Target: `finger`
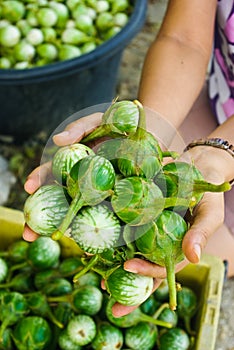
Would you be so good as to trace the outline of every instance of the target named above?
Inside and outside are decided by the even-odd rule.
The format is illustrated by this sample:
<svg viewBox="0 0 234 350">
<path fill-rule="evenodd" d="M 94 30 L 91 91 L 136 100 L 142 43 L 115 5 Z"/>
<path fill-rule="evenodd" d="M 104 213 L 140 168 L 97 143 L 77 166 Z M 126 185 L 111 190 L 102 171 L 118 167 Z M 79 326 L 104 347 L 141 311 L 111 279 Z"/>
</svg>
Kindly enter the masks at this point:
<svg viewBox="0 0 234 350">
<path fill-rule="evenodd" d="M 65 129 L 64 131 L 58 134 L 53 136 L 53 140 L 55 144 L 59 146 L 63 146 L 77 142 L 78 142 L 84 137 L 94 130 L 98 126 L 100 125 L 102 118 L 103 113 L 95 113 L 88 116 L 79 119 L 74 122 L 70 123 Z"/>
<path fill-rule="evenodd" d="M 125 306 L 119 303 L 115 303 L 112 308 L 112 313 L 114 317 L 121 317 L 126 315 L 130 313 L 136 309 L 139 305 L 135 306 Z"/>
<path fill-rule="evenodd" d="M 194 216 L 193 222 L 190 228 L 186 234 L 183 240 L 182 244 L 182 248 L 188 260 L 193 263 L 198 263 L 200 259 L 201 253 L 206 245 L 207 241 L 212 234 L 216 231 L 223 222 L 224 218 L 224 207 L 223 194 L 219 193 L 206 193 L 201 201 L 198 205 L 195 211 Z"/>
<path fill-rule="evenodd" d="M 138 258 L 132 258 L 134 259 L 127 260 L 124 264 L 124 268 L 125 270 L 130 272 L 137 273 L 155 278 L 159 278 L 162 279 L 166 277 L 166 271 L 165 267 L 160 266 L 153 263 L 149 261 L 146 261 L 142 259 Z"/>
<path fill-rule="evenodd" d="M 36 168 L 31 172 L 26 181 L 24 185 L 24 190 L 30 194 L 34 193 L 42 184 L 46 182 L 51 173 L 51 162 L 48 162 Z"/>
<path fill-rule="evenodd" d="M 132 258 L 134 259 L 127 260 L 124 264 L 124 269 L 129 272 L 138 273 L 143 275 L 152 277 L 158 279 L 163 279 L 167 277 L 167 275 L 166 268 L 158 265 L 149 261 L 144 260 L 137 258 Z M 177 272 L 184 268 L 189 262 L 185 258 L 184 260 L 178 263 L 175 268 L 175 272 Z"/>
<path fill-rule="evenodd" d="M 25 225 L 23 233 L 23 237 L 26 241 L 31 242 L 32 242 L 38 238 L 40 236 L 33 231 L 26 225 Z"/>
<path fill-rule="evenodd" d="M 103 278 L 101 281 L 101 288 L 104 290 L 106 290 L 105 281 Z"/>
<path fill-rule="evenodd" d="M 126 315 L 130 313 L 135 310 L 135 309 L 139 307 L 139 305 L 131 306 L 125 306 L 119 303 L 115 303 L 112 308 L 112 313 L 114 317 L 121 317 Z M 155 279 L 154 282 L 154 286 L 152 292 L 154 292 L 162 282 L 163 281 L 159 279 Z"/>
</svg>

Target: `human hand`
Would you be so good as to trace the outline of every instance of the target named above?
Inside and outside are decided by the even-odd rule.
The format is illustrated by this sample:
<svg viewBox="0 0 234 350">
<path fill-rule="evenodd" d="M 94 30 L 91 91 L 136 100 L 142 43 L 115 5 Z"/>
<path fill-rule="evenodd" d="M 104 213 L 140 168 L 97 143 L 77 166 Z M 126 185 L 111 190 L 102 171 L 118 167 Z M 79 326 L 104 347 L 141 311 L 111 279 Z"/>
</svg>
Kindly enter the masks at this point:
<svg viewBox="0 0 234 350">
<path fill-rule="evenodd" d="M 223 198 L 222 194 L 205 194 L 202 201 L 197 207 L 194 213 L 192 224 L 183 241 L 183 249 L 187 259 L 176 267 L 176 272 L 181 269 L 190 261 L 195 263 L 199 261 L 201 252 L 206 243 L 207 239 L 222 222 L 222 210 L 221 211 Z M 125 262 L 125 269 L 134 272 L 154 277 L 155 281 L 154 289 L 158 287 L 162 280 L 166 277 L 166 273 L 165 269 L 154 264 L 137 259 L 133 259 Z M 79 127 L 80 122 L 89 117 L 85 117 L 69 125 L 64 132 L 54 137 L 54 142 L 60 146 L 64 146 L 70 143 L 79 142 L 79 140 L 88 134 Z M 30 174 L 29 179 L 24 186 L 28 192 L 33 192 L 44 182 L 51 170 L 50 164 L 47 164 L 42 167 L 40 167 Z M 224 181 L 222 174 L 215 171 L 214 162 L 212 162 L 212 167 L 209 162 L 202 160 L 201 153 L 200 155 L 195 157 L 196 162 L 203 174 L 206 174 L 205 178 L 210 181 L 219 183 Z M 115 304 L 113 308 L 113 315 L 120 316 L 126 314 L 132 311 L 133 308 L 125 307 L 119 304 Z M 29 228 L 25 227 L 24 237 L 32 240 L 36 238 L 35 234 L 31 232 Z M 99 125 L 101 120 L 101 113 L 100 115 L 99 123 L 95 127 Z M 221 215 L 216 215 L 216 211 L 220 214 L 221 212 Z M 33 180 L 34 179 L 30 184 L 29 180 Z M 213 209 L 213 213 L 209 209 Z M 213 208 L 218 209 L 214 211 Z M 209 224 L 211 220 L 212 225 Z M 77 128 L 76 133 L 75 128 Z"/>
<path fill-rule="evenodd" d="M 182 247 L 185 256 L 185 260 L 176 265 L 176 272 L 177 272 L 184 268 L 189 262 L 194 263 L 198 263 L 200 259 L 201 254 L 205 247 L 209 238 L 219 227 L 223 223 L 224 215 L 224 206 L 223 193 L 210 193 L 206 192 L 202 199 L 195 209 L 192 216 L 190 218 L 190 223 L 191 225 L 183 240 Z M 207 153 L 207 149 L 204 150 L 200 149 L 194 150 L 189 152 L 195 165 L 201 172 L 207 181 L 219 184 L 226 180 L 223 175 L 222 165 L 223 154 L 212 149 Z M 154 277 L 156 289 L 160 283 L 166 276 L 166 269 L 150 262 L 140 259 L 135 258 L 125 262 L 124 268 L 128 271 Z M 113 307 L 113 314 L 116 316 L 122 316 L 127 314 L 132 311 L 135 307 L 130 308 L 116 303 Z"/>
<path fill-rule="evenodd" d="M 60 133 L 53 136 L 54 143 L 58 146 L 64 146 L 78 142 L 84 137 L 94 130 L 101 122 L 102 117 L 102 113 L 94 113 L 79 119 L 71 123 Z M 34 193 L 37 189 L 50 179 L 51 175 L 51 162 L 47 162 L 39 166 L 32 171 L 29 175 L 24 185 L 25 191 L 30 194 Z M 26 225 L 25 225 L 23 233 L 23 238 L 28 241 L 33 241 L 39 236 L 34 232 Z"/>
</svg>

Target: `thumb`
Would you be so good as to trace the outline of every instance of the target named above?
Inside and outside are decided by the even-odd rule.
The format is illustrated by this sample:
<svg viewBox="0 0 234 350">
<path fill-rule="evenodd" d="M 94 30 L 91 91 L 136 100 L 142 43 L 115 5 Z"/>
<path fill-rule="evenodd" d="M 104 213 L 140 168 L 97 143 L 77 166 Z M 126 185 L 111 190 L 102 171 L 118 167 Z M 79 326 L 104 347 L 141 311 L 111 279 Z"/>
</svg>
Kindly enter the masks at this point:
<svg viewBox="0 0 234 350">
<path fill-rule="evenodd" d="M 192 219 L 192 224 L 185 236 L 182 243 L 182 248 L 187 259 L 192 263 L 198 263 L 200 259 L 201 253 L 206 245 L 209 238 L 219 227 L 223 223 L 224 217 L 224 201 L 222 193 L 206 193 L 201 201 L 197 206 L 193 214 Z"/>
<path fill-rule="evenodd" d="M 59 146 L 63 146 L 75 143 L 75 142 L 79 142 L 83 137 L 87 135 L 91 132 L 98 126 L 100 125 L 102 118 L 102 113 L 96 112 L 98 113 L 91 114 L 88 116 L 83 117 L 69 124 L 65 129 L 65 130 L 60 133 L 53 136 L 53 140 L 56 145 Z"/>
</svg>

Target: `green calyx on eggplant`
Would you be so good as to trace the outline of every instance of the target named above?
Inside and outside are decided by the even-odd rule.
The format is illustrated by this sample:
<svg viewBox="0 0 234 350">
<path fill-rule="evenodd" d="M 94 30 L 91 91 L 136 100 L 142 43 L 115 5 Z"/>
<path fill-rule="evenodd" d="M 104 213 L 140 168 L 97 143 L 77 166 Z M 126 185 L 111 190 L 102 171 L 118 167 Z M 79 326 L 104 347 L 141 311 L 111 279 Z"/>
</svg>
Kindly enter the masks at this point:
<svg viewBox="0 0 234 350">
<path fill-rule="evenodd" d="M 26 271 L 28 272 L 19 272 L 11 278 L 8 282 L 2 283 L 0 285 L 0 289 L 8 289 L 16 291 L 23 293 L 28 292 L 33 289 L 32 272 L 30 271 Z"/>
<path fill-rule="evenodd" d="M 111 197 L 111 203 L 114 211 L 119 218 L 124 222 L 130 225 L 141 225 L 146 223 L 156 218 L 159 213 L 163 210 L 164 206 L 164 201 L 162 193 L 158 186 L 157 186 L 151 181 L 149 181 L 140 177 L 135 176 L 133 177 L 124 178 L 116 182 L 113 195 Z"/>
<path fill-rule="evenodd" d="M 165 209 L 157 218 L 156 220 L 146 225 L 137 227 L 135 233 L 136 239 L 135 243 L 138 250 L 139 254 L 143 256 L 150 261 L 162 266 L 166 267 L 169 292 L 169 305 L 172 310 L 175 310 L 177 305 L 176 294 L 177 292 L 175 278 L 175 265 L 184 259 L 184 255 L 182 249 L 182 241 L 184 236 L 188 229 L 188 226 L 184 219 L 179 214 Z"/>
<path fill-rule="evenodd" d="M 47 346 L 48 346 L 52 338 L 52 331 L 50 326 L 48 322 L 43 317 L 30 315 L 20 319 L 16 325 L 13 332 L 12 336 L 15 344 L 18 349 L 27 350 L 27 349 L 36 350 L 43 350 Z"/>
<path fill-rule="evenodd" d="M 179 198 L 175 197 L 163 197 L 162 191 L 160 189 L 152 180 L 149 180 L 136 176 L 125 178 L 116 181 L 111 199 L 111 204 L 114 211 L 119 218 L 128 225 L 135 226 L 139 226 L 148 223 L 157 218 L 157 217 L 164 209 L 177 204 L 189 207 L 191 206 L 190 199 Z"/>
<path fill-rule="evenodd" d="M 59 327 L 59 328 L 63 328 L 64 326 L 55 316 L 52 311 L 50 304 L 48 302 L 46 295 L 44 294 L 40 291 L 36 291 L 29 293 L 25 296 L 28 304 L 28 306 L 33 314 L 39 316 L 47 318 L 53 323 Z"/>
<path fill-rule="evenodd" d="M 78 211 L 84 206 L 91 205 L 96 205 L 100 203 L 105 199 L 111 195 L 115 180 L 115 172 L 111 162 L 103 157 L 95 155 L 94 156 L 90 155 L 78 161 L 72 168 L 67 179 L 67 191 L 72 199 L 68 211 L 58 229 L 52 234 L 52 238 L 56 240 L 61 238 L 69 227 Z"/>
<path fill-rule="evenodd" d="M 92 156 L 89 156 L 77 162 L 72 168 L 69 174 L 67 181 L 67 191 L 71 198 L 77 197 L 77 193 L 79 193 L 84 202 L 88 205 L 94 205 L 99 203 L 110 195 L 115 182 L 115 172 L 113 167 L 109 160 L 103 157 L 96 155 Z"/>
<path fill-rule="evenodd" d="M 115 170 L 116 174 L 119 174 L 118 163 L 118 151 L 122 142 L 123 142 L 123 138 L 115 138 L 113 139 L 109 139 L 105 140 L 98 144 L 96 152 L 96 154 L 109 160 L 112 164 Z"/>
<path fill-rule="evenodd" d="M 137 128 L 139 116 L 139 111 L 137 106 L 135 102 L 126 100 L 112 103 L 110 107 L 105 111 L 102 117 L 102 121 L 100 126 L 99 126 L 92 132 L 81 140 L 82 143 L 86 143 L 106 136 L 117 137 L 121 135 L 126 136 L 133 134 Z"/>
<path fill-rule="evenodd" d="M 3 294 L 0 299 L 0 319 L 1 323 L 0 328 L 0 344 L 2 343 L 2 339 L 5 329 L 12 325 L 19 320 L 25 316 L 29 311 L 28 305 L 26 299 L 23 294 L 20 293 L 15 291 L 11 291 Z"/>
<path fill-rule="evenodd" d="M 126 259 L 126 249 L 125 245 L 120 247 L 114 247 L 106 249 L 99 253 L 93 254 L 83 254 L 82 261 L 84 265 L 84 268 L 76 274 L 73 278 L 73 282 L 79 284 L 80 279 L 84 277 L 90 272 L 94 272 L 104 280 L 108 279 L 111 274 L 123 264 Z"/>
<path fill-rule="evenodd" d="M 123 139 L 117 152 L 117 156 L 118 160 L 117 163 L 119 171 L 126 177 L 135 176 L 142 176 L 148 179 L 153 179 L 161 169 L 162 165 L 162 152 L 157 139 L 153 137 L 153 135 L 146 131 L 145 114 L 144 109 L 140 102 L 136 100 L 136 103 L 139 109 L 139 120 L 136 132 L 125 139 Z"/>
<path fill-rule="evenodd" d="M 227 191 L 231 189 L 231 185 L 227 182 L 218 185 L 205 181 L 203 176 L 195 165 L 184 162 L 175 161 L 167 164 L 163 166 L 162 171 L 154 179 L 155 183 L 160 187 L 163 193 L 167 197 L 191 198 L 192 207 L 193 207 L 200 202 L 205 192 L 223 192 Z M 185 210 L 188 208 L 178 203 L 171 208 L 178 210 Z"/>
</svg>

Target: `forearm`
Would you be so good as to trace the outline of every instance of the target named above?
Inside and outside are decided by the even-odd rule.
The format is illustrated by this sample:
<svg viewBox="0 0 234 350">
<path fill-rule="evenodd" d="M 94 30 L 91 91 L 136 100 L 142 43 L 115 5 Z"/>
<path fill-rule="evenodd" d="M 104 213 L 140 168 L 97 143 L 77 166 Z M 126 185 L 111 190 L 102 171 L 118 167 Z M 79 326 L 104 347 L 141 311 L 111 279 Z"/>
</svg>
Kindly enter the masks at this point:
<svg viewBox="0 0 234 350">
<path fill-rule="evenodd" d="M 176 129 L 182 123 L 197 97 L 204 83 L 206 75 L 208 61 L 206 56 L 193 47 L 190 47 L 174 38 L 167 37 L 157 38 L 155 43 L 150 48 L 147 54 L 143 68 L 139 91 L 139 99 L 144 105 L 156 111 L 169 121 Z"/>
<path fill-rule="evenodd" d="M 228 141 L 230 144 L 234 144 L 234 113 L 233 116 L 232 116 L 226 120 L 223 124 L 219 125 L 209 136 L 210 137 L 218 137 L 223 138 L 223 139 Z"/>
<path fill-rule="evenodd" d="M 151 45 L 147 53 L 143 67 L 138 96 L 143 105 L 152 109 L 159 113 L 177 128 L 185 118 L 197 97 L 204 83 L 208 64 L 212 50 L 213 42 L 214 22 L 217 4 L 217 0 L 169 0 L 168 7 L 159 32 L 155 40 Z"/>
</svg>

